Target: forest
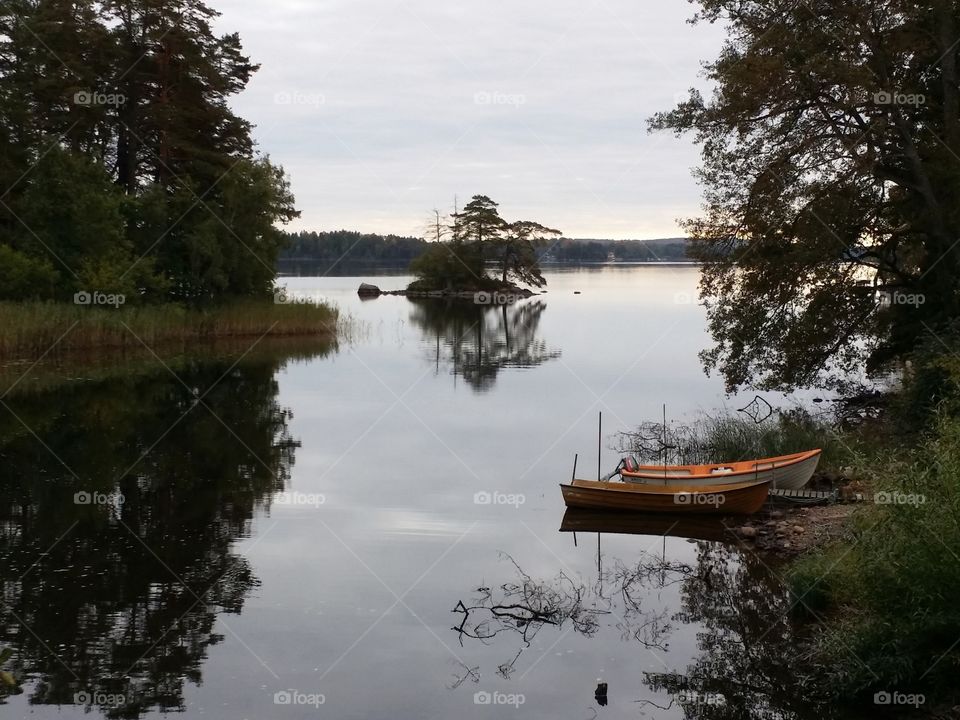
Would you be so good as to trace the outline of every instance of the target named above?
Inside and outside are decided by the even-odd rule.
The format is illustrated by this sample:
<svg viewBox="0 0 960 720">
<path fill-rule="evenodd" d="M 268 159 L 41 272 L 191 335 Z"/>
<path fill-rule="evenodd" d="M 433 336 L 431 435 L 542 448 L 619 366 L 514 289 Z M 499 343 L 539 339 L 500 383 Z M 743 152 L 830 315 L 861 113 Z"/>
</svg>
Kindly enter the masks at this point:
<svg viewBox="0 0 960 720">
<path fill-rule="evenodd" d="M 70 300 L 79 294 L 122 295 L 128 303 L 174 301 L 197 306 L 232 297 L 268 296 L 274 284 L 276 258 L 285 239 L 276 226 L 298 216 L 285 173 L 254 147 L 251 123 L 233 112 L 229 100 L 243 90 L 259 67 L 246 55 L 238 35 L 214 32 L 215 10 L 196 0 L 157 3 L 146 0 L 43 2 L 11 0 L 0 5 L 0 226 L 0 300 Z"/>
</svg>

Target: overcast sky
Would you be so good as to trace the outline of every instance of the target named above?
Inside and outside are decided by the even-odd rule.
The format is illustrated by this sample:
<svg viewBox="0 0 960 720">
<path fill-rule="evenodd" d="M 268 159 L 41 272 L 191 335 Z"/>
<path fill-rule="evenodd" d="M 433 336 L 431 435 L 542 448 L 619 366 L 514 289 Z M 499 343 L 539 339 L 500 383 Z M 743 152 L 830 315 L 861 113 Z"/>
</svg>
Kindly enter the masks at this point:
<svg viewBox="0 0 960 720">
<path fill-rule="evenodd" d="M 680 235 L 675 219 L 699 212 L 699 191 L 689 172 L 699 156 L 689 139 L 646 132 L 646 119 L 692 86 L 705 89 L 699 63 L 716 55 L 722 40 L 722 28 L 687 23 L 695 8 L 685 2 L 642 0 L 496 0 L 479 3 L 430 0 L 235 0 L 210 3 L 222 12 L 218 29 L 239 32 L 249 55 L 262 66 L 245 93 L 233 102 L 239 114 L 255 123 L 260 148 L 288 171 L 302 216 L 293 229 L 350 229 L 420 235 L 433 208 L 449 211 L 457 194 L 461 203 L 475 193 L 487 194 L 500 203 L 507 220 L 531 219 L 559 229 L 569 237 L 650 238 Z"/>
</svg>

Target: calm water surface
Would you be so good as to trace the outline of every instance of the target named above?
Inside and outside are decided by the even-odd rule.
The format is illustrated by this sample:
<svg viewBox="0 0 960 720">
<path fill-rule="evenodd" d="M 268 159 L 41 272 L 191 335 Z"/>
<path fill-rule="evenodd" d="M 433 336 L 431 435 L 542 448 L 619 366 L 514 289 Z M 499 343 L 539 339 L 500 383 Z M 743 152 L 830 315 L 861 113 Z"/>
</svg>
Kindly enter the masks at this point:
<svg viewBox="0 0 960 720">
<path fill-rule="evenodd" d="M 58 718 L 103 717 L 316 718 L 790 717 L 802 709 L 778 650 L 791 641 L 785 594 L 765 562 L 713 539 L 717 528 L 640 522 L 599 536 L 596 517 L 565 516 L 558 483 L 569 478 L 576 451 L 584 476 L 597 472 L 597 412 L 604 411 L 603 472 L 616 464 L 612 434 L 660 416 L 663 402 L 674 420 L 746 400 L 724 398 L 721 381 L 703 376 L 696 355 L 707 343 L 702 309 L 694 303 L 697 269 L 643 265 L 548 273 L 548 294 L 505 308 L 410 301 L 394 296 L 361 303 L 354 292 L 362 277 L 288 278 L 290 293 L 332 299 L 355 323 L 351 337 L 328 349 L 262 344 L 207 356 L 130 361 L 122 374 L 98 368 L 37 368 L 4 399 L 0 414 L 0 523 L 0 647 L 14 650 L 2 667 L 17 676 L 21 690 L 2 699 L 2 717 Z M 384 289 L 404 287 L 407 277 L 376 278 Z M 608 683 L 608 705 L 594 697 L 598 677 Z"/>
</svg>

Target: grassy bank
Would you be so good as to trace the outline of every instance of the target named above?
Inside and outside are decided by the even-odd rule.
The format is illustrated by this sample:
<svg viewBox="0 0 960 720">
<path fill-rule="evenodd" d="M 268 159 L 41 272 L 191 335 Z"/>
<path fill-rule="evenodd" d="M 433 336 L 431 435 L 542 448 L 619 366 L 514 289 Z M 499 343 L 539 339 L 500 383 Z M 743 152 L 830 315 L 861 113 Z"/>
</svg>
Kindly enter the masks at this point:
<svg viewBox="0 0 960 720">
<path fill-rule="evenodd" d="M 194 309 L 172 304 L 113 308 L 57 303 L 0 303 L 0 359 L 8 360 L 37 358 L 47 353 L 153 347 L 176 343 L 181 344 L 235 338 L 313 336 L 332 340 L 336 337 L 338 314 L 337 309 L 321 304 L 277 304 L 267 301 L 241 300 L 203 309 Z"/>
<path fill-rule="evenodd" d="M 866 479 L 868 500 L 876 501 L 860 508 L 852 517 L 852 539 L 832 544 L 796 561 L 788 573 L 798 615 L 820 625 L 813 649 L 828 670 L 821 685 L 835 700 L 869 703 L 876 697 L 924 697 L 927 712 L 935 705 L 954 704 L 960 696 L 956 680 L 960 662 L 960 432 L 960 421 L 943 413 L 913 447 L 889 447 L 867 459 L 863 472 Z"/>
<path fill-rule="evenodd" d="M 813 547 L 785 568 L 793 612 L 804 641 L 792 650 L 797 671 L 809 679 L 813 694 L 826 703 L 913 713 L 917 704 L 928 717 L 960 701 L 956 679 L 960 663 L 960 413 L 960 360 L 957 367 L 941 368 L 937 386 L 947 392 L 931 406 L 929 390 L 919 381 L 889 399 L 887 413 L 850 428 L 797 411 L 775 414 L 761 424 L 735 413 L 708 417 L 690 425 L 670 425 L 667 438 L 670 460 L 697 462 L 715 459 L 726 461 L 824 447 L 820 471 L 851 475 L 867 501 L 854 506 L 844 531 L 828 544 Z M 652 423 L 621 439 L 621 447 L 656 462 L 662 446 L 662 425 Z"/>
</svg>

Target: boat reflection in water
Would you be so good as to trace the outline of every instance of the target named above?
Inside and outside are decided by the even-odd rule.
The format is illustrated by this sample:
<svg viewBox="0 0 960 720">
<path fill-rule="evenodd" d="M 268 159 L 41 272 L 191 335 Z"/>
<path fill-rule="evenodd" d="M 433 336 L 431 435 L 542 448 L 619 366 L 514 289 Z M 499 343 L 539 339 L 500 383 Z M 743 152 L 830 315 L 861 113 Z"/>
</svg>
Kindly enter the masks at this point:
<svg viewBox="0 0 960 720">
<path fill-rule="evenodd" d="M 568 508 L 563 516 L 560 532 L 604 533 L 659 536 L 728 543 L 736 543 L 735 525 L 728 525 L 726 518 L 705 516 L 683 516 L 649 513 L 611 512 Z"/>
<path fill-rule="evenodd" d="M 770 720 L 824 720 L 835 716 L 825 701 L 818 700 L 814 689 L 822 684 L 816 675 L 818 671 L 802 661 L 801 638 L 791 619 L 797 602 L 769 562 L 740 543 L 735 533 L 736 523 L 727 518 L 594 511 L 571 508 L 563 516 L 560 532 L 577 533 L 597 533 L 597 569 L 601 579 L 625 565 L 601 552 L 602 534 L 638 535 L 664 538 L 661 568 L 671 570 L 659 576 L 650 572 L 658 564 L 642 550 L 648 572 L 633 575 L 633 597 L 650 611 L 647 591 L 674 581 L 680 584 L 680 606 L 657 618 L 663 628 L 698 627 L 696 642 L 699 653 L 688 666 L 643 673 L 644 686 L 665 700 L 637 700 L 651 710 L 681 711 L 683 717 L 707 720 Z M 689 563 L 669 562 L 666 538 L 681 538 L 695 542 L 696 561 Z"/>
</svg>

